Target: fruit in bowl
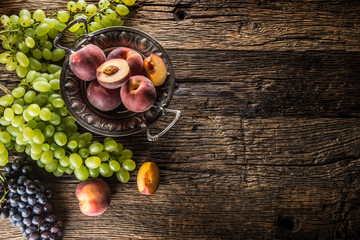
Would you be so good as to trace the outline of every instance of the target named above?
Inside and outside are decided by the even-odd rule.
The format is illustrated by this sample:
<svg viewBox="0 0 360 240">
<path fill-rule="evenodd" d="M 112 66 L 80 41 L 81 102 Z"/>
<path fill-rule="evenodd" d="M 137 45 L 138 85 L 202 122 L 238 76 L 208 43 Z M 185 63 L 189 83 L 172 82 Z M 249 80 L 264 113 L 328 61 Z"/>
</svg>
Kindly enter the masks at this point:
<svg viewBox="0 0 360 240">
<path fill-rule="evenodd" d="M 82 80 L 86 81 L 90 81 L 96 79 L 97 75 L 97 71 L 96 70 L 100 65 L 106 61 L 106 56 L 104 52 L 97 46 L 93 44 L 89 44 L 77 51 L 71 54 L 69 60 L 69 65 L 71 69 L 76 76 Z"/>
<path fill-rule="evenodd" d="M 111 51 L 107 57 L 107 60 L 116 59 L 123 59 L 127 61 L 129 65 L 131 74 L 132 76 L 137 75 L 143 75 L 144 73 L 143 59 L 141 55 L 134 50 L 126 47 L 119 47 Z"/>
<path fill-rule="evenodd" d="M 79 202 L 80 209 L 82 213 L 88 216 L 96 216 L 101 214 L 106 211 L 106 210 L 110 204 L 110 190 L 108 184 L 103 180 L 99 178 L 95 178 L 93 179 L 89 179 L 80 183 L 76 189 L 76 195 Z"/>
<path fill-rule="evenodd" d="M 94 80 L 88 85 L 87 92 L 87 98 L 91 105 L 98 109 L 102 111 L 110 111 L 115 109 L 121 105 L 120 88 L 114 89 L 110 89 L 106 88 L 101 85 L 100 85 L 98 81 Z"/>
<path fill-rule="evenodd" d="M 121 88 L 120 94 L 122 102 L 127 109 L 134 112 L 143 112 L 149 109 L 155 103 L 156 97 L 156 92 L 155 88 L 153 84 L 147 77 L 141 75 L 131 76 L 127 83 Z"/>
<path fill-rule="evenodd" d="M 144 67 L 146 74 L 147 77 L 151 80 L 155 87 L 156 86 L 160 86 L 165 82 L 167 75 L 167 67 L 164 61 L 161 57 L 156 54 L 151 54 L 150 56 L 144 59 Z"/>
<path fill-rule="evenodd" d="M 126 60 L 120 59 L 112 59 L 105 62 L 97 68 L 97 79 L 100 84 L 101 85 L 106 88 L 111 89 L 115 89 L 120 87 L 126 83 L 129 79 L 130 75 L 130 69 L 129 65 Z"/>
</svg>

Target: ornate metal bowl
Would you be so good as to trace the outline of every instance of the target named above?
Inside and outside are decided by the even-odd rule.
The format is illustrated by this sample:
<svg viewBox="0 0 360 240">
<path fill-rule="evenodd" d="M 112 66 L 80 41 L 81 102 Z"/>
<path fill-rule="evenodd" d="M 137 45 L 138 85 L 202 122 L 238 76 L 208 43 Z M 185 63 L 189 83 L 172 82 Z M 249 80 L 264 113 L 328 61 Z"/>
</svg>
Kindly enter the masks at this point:
<svg viewBox="0 0 360 240">
<path fill-rule="evenodd" d="M 134 49 L 144 57 L 149 57 L 153 52 L 162 57 L 168 69 L 167 78 L 163 85 L 156 87 L 157 97 L 155 104 L 149 110 L 140 113 L 136 113 L 128 110 L 122 105 L 116 109 L 108 112 L 101 111 L 93 107 L 88 101 L 86 95 L 86 90 L 89 83 L 81 80 L 75 76 L 69 66 L 69 53 L 63 64 L 62 69 L 60 83 L 62 97 L 69 112 L 80 125 L 92 132 L 107 136 L 118 137 L 131 135 L 143 130 L 147 129 L 147 136 L 149 141 L 154 141 L 167 132 L 179 119 L 181 114 L 180 110 L 175 110 L 167 109 L 173 94 L 175 83 L 175 74 L 169 57 L 164 48 L 153 38 L 144 32 L 128 27 L 109 27 L 81 36 L 80 40 L 76 41 L 70 49 L 59 44 L 59 40 L 62 36 L 70 27 L 76 23 L 84 22 L 87 31 L 87 25 L 85 19 L 80 18 L 69 24 L 54 40 L 54 45 L 59 48 L 65 49 L 71 53 L 80 49 L 84 46 L 91 43 L 99 47 L 107 54 L 116 48 L 122 46 Z M 150 134 L 149 126 L 150 126 L 166 113 L 174 113 L 176 118 L 160 133 L 154 136 Z"/>
</svg>

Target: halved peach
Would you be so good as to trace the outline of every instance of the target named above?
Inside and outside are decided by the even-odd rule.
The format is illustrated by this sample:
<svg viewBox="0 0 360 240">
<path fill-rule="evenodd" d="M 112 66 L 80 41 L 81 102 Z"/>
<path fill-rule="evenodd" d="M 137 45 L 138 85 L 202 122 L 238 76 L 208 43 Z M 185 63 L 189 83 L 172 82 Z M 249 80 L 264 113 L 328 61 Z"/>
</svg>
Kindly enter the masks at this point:
<svg viewBox="0 0 360 240">
<path fill-rule="evenodd" d="M 141 55 L 139 53 L 132 49 L 125 47 L 119 47 L 111 51 L 107 58 L 107 60 L 116 59 L 118 58 L 126 60 L 128 63 L 130 68 L 131 76 L 138 75 L 144 75 L 143 59 Z"/>
<path fill-rule="evenodd" d="M 160 86 L 165 82 L 167 75 L 167 67 L 164 61 L 161 57 L 156 54 L 153 53 L 148 57 L 144 59 L 144 67 L 146 74 L 147 77 L 153 82 L 154 86 Z"/>
<path fill-rule="evenodd" d="M 150 195 L 155 193 L 159 185 L 160 178 L 160 174 L 159 169 L 155 162 L 147 162 L 143 164 L 142 164 L 138 172 L 137 179 L 137 183 L 138 189 L 140 193 Z"/>
<path fill-rule="evenodd" d="M 99 83 L 104 87 L 110 89 L 115 89 L 120 87 L 126 83 L 129 79 L 130 75 L 130 69 L 128 64 L 126 60 L 120 59 L 113 59 L 105 62 L 97 68 L 97 78 Z"/>
</svg>

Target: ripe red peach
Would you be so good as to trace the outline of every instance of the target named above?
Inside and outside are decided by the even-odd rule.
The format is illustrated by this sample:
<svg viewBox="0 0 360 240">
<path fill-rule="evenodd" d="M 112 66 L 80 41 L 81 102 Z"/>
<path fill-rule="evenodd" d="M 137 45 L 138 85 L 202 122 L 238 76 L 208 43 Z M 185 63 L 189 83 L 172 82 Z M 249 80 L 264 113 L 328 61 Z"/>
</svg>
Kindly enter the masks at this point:
<svg viewBox="0 0 360 240">
<path fill-rule="evenodd" d="M 100 65 L 106 61 L 106 57 L 104 52 L 97 46 L 92 44 L 89 44 L 77 51 L 71 54 L 69 60 L 69 64 L 70 68 L 76 76 L 82 80 L 86 81 L 90 81 L 96 79 L 96 70 Z"/>
<path fill-rule="evenodd" d="M 128 64 L 126 60 L 120 59 L 113 59 L 105 62 L 97 68 L 97 78 L 99 83 L 104 87 L 110 89 L 114 89 L 119 88 L 123 85 L 129 80 L 130 74 L 130 69 Z"/>
<path fill-rule="evenodd" d="M 139 53 L 132 49 L 125 47 L 119 47 L 110 52 L 110 53 L 107 58 L 107 60 L 115 59 L 119 58 L 121 59 L 125 59 L 128 63 L 130 68 L 131 76 L 138 75 L 144 75 L 143 59 L 141 55 Z"/>
<path fill-rule="evenodd" d="M 91 105 L 98 109 L 102 111 L 110 111 L 120 106 L 121 102 L 120 94 L 120 90 L 119 88 L 115 89 L 107 89 L 100 85 L 98 81 L 94 80 L 89 85 L 87 89 L 87 98 Z"/>
<path fill-rule="evenodd" d="M 139 192 L 149 195 L 155 193 L 159 185 L 160 178 L 160 174 L 158 166 L 153 162 L 147 162 L 143 164 L 142 164 L 138 172 L 137 177 L 137 184 Z"/>
<path fill-rule="evenodd" d="M 120 93 L 122 102 L 127 109 L 134 112 L 142 112 L 147 110 L 155 103 L 156 97 L 156 92 L 155 88 L 153 84 L 147 77 L 141 75 L 131 76 L 127 83 L 122 87 Z"/>
<path fill-rule="evenodd" d="M 102 214 L 108 207 L 110 203 L 110 190 L 108 184 L 100 178 L 96 178 L 92 179 L 89 179 L 80 183 L 76 189 L 76 195 L 79 202 L 80 209 L 83 214 L 90 216 L 96 216 Z"/>
<path fill-rule="evenodd" d="M 167 77 L 167 67 L 164 61 L 161 57 L 156 54 L 151 54 L 150 56 L 144 59 L 144 67 L 146 74 L 147 77 L 153 82 L 154 86 L 161 86 L 165 81 Z"/>
</svg>

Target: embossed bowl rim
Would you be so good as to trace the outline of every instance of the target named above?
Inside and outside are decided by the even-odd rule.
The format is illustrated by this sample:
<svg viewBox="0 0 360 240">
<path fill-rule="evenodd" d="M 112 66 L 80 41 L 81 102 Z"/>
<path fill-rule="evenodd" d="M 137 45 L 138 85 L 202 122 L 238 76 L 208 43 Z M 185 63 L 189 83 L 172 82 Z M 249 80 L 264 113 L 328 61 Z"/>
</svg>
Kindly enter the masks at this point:
<svg viewBox="0 0 360 240">
<path fill-rule="evenodd" d="M 66 76 L 66 69 L 69 68 L 69 58 L 71 54 L 68 54 L 63 64 L 60 79 L 60 90 L 66 106 L 69 112 L 79 124 L 88 130 L 101 135 L 115 137 L 129 136 L 144 130 L 147 129 L 147 137 L 149 141 L 156 141 L 172 127 L 179 119 L 182 113 L 178 110 L 166 109 L 172 98 L 175 86 L 175 73 L 169 56 L 166 51 L 156 39 L 142 31 L 134 28 L 122 26 L 108 27 L 98 30 L 94 32 L 85 34 L 77 38 L 70 49 L 59 44 L 59 41 L 63 34 L 73 25 L 77 23 L 83 22 L 87 31 L 87 22 L 85 19 L 79 18 L 68 25 L 54 40 L 54 46 L 64 49 L 72 53 L 80 48 L 84 45 L 91 43 L 90 41 L 96 36 L 102 34 L 115 31 L 124 32 L 128 32 L 136 34 L 150 41 L 154 44 L 161 53 L 167 64 L 169 73 L 167 81 L 168 87 L 167 98 L 161 102 L 160 110 L 161 114 L 158 114 L 157 118 L 151 122 L 146 124 L 142 123 L 140 127 L 124 131 L 108 131 L 100 129 L 88 124 L 82 119 L 78 115 L 70 106 L 68 101 L 66 92 L 64 89 L 64 84 Z M 151 135 L 149 127 L 163 116 L 166 112 L 173 113 L 176 115 L 174 119 L 163 131 L 156 135 Z"/>
</svg>

